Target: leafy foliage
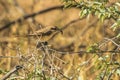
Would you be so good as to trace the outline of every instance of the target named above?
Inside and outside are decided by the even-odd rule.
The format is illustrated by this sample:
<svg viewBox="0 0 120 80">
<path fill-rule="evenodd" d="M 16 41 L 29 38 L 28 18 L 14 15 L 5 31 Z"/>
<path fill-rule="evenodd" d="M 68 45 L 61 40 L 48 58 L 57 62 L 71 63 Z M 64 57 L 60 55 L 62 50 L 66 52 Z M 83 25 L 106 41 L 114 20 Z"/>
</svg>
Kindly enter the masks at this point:
<svg viewBox="0 0 120 80">
<path fill-rule="evenodd" d="M 78 2 L 74 0 L 64 0 L 65 8 L 72 7 L 80 8 L 80 15 L 79 13 L 80 17 L 81 18 L 88 15 L 88 14 L 92 14 L 98 16 L 98 17 L 102 22 L 106 19 L 114 19 L 116 22 L 110 27 L 112 27 L 114 31 L 119 28 L 120 24 L 120 19 L 119 21 L 120 16 L 120 12 L 119 8 L 120 6 L 120 2 L 117 2 L 113 4 L 110 4 L 108 5 L 109 0 L 101 0 L 87 1 L 81 1 L 81 0 Z"/>
<path fill-rule="evenodd" d="M 114 22 L 110 28 L 115 32 L 117 29 L 118 31 L 118 33 L 115 34 L 118 35 L 114 37 L 120 38 L 120 30 L 119 32 L 120 27 L 120 2 L 110 3 L 109 4 L 109 0 L 94 0 L 88 1 L 80 0 L 78 1 L 74 0 L 70 0 L 68 1 L 64 0 L 65 8 L 72 7 L 78 8 L 80 9 L 80 13 L 79 14 L 80 18 L 82 18 L 90 14 L 94 15 L 98 17 L 103 24 L 105 20 L 112 20 L 110 19 L 114 20 Z M 101 56 L 104 54 L 98 52 L 101 50 L 100 47 L 100 45 L 99 45 L 95 43 L 88 47 L 87 52 L 96 53 L 97 51 L 99 55 L 99 57 L 95 64 L 96 64 L 96 68 L 95 69 L 97 70 L 94 70 L 99 72 L 99 73 L 97 77 L 96 76 L 96 80 L 110 80 L 112 75 L 116 75 L 117 73 L 119 76 L 120 69 L 119 60 L 118 62 L 116 58 L 114 61 L 113 57 L 118 54 L 113 53 L 108 55 Z M 118 42 L 118 48 L 120 48 L 119 46 L 120 46 Z M 113 43 L 115 42 L 111 39 L 111 40 Z M 119 42 L 119 38 L 117 41 Z M 100 70 L 102 71 L 99 71 Z"/>
<path fill-rule="evenodd" d="M 39 80 L 108 80 L 113 79 L 118 80 L 120 75 L 120 57 L 118 53 L 120 53 L 120 18 L 120 1 L 113 2 L 109 2 L 115 0 L 61 0 L 65 6 L 63 11 L 63 5 L 48 7 L 51 5 L 55 5 L 60 2 L 52 3 L 59 0 L 53 0 L 46 2 L 43 0 L 29 0 L 33 2 L 23 3 L 27 1 L 21 1 L 15 0 L 0 0 L 1 17 L 0 22 L 0 26 L 3 26 L 0 30 L 0 61 L 1 59 L 0 66 L 1 66 L 0 71 L 0 77 L 5 75 L 9 73 L 10 76 L 6 77 L 10 79 L 21 80 L 34 80 L 32 79 Z M 21 70 L 13 71 L 17 68 L 12 69 L 14 65 L 19 65 L 23 68 Z M 52 28 L 44 25 L 52 24 Z M 59 25 L 56 27 L 60 28 L 58 31 L 53 27 Z M 65 33 L 58 35 L 61 31 Z M 33 33 L 33 36 L 27 36 Z M 40 34 L 36 34 L 37 32 L 41 32 Z M 37 12 L 38 8 L 41 10 Z M 41 14 L 43 16 L 36 16 Z M 48 33 L 46 36 L 42 35 Z M 74 7 L 76 9 L 70 9 Z M 46 7 L 43 6 L 45 3 Z M 5 27 L 4 31 L 2 29 Z M 48 9 L 41 9 L 46 8 Z M 23 37 L 20 36 L 25 36 Z"/>
</svg>

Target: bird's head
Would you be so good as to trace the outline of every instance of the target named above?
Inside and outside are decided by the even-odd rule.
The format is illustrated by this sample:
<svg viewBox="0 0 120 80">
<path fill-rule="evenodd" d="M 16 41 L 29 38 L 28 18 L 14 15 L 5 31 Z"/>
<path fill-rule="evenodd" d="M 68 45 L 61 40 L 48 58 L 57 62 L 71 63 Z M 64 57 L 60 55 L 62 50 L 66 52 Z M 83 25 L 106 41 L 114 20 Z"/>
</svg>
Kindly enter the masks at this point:
<svg viewBox="0 0 120 80">
<path fill-rule="evenodd" d="M 56 26 L 55 26 L 50 29 L 53 31 L 57 31 L 61 32 L 62 35 L 63 33 L 62 29 L 61 29 Z"/>
</svg>

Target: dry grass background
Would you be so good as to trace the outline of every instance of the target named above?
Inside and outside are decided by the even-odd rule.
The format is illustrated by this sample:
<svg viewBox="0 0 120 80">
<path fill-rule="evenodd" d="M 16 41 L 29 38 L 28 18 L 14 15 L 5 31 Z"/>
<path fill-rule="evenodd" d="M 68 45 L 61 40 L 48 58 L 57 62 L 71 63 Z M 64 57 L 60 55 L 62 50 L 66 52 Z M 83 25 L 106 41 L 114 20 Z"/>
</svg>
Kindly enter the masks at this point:
<svg viewBox="0 0 120 80">
<path fill-rule="evenodd" d="M 73 78 L 73 80 L 78 80 L 76 79 L 80 78 L 83 80 L 94 80 L 99 73 L 100 73 L 102 69 L 97 69 L 98 64 L 99 65 L 104 65 L 101 63 L 103 62 L 98 60 L 99 56 L 93 54 L 81 53 L 79 54 L 75 53 L 69 54 L 67 53 L 63 55 L 56 51 L 51 52 L 51 54 L 46 53 L 45 59 L 43 58 L 44 54 L 39 50 L 36 49 L 36 45 L 40 38 L 26 37 L 19 37 L 19 36 L 28 34 L 33 32 L 39 28 L 39 27 L 36 25 L 41 24 L 44 26 L 57 26 L 60 28 L 64 27 L 67 24 L 71 21 L 79 18 L 79 11 L 81 10 L 72 8 L 71 9 L 55 10 L 47 12 L 46 13 L 35 16 L 34 18 L 36 22 L 35 23 L 31 22 L 31 19 L 24 20 L 20 23 L 17 23 L 17 22 L 10 27 L 0 32 L 0 56 L 9 56 L 12 58 L 0 58 L 0 69 L 2 72 L 0 75 L 2 78 L 7 72 L 4 71 L 10 71 L 14 66 L 19 65 L 23 65 L 24 69 L 19 71 L 19 74 L 13 75 L 13 77 L 18 76 L 18 80 L 23 78 L 23 80 L 29 80 L 28 78 L 32 77 L 30 80 L 35 79 L 33 75 L 35 75 L 34 71 L 36 70 L 36 73 L 40 73 L 43 75 L 42 71 L 44 71 L 47 78 L 48 77 L 56 77 L 61 80 L 67 80 L 67 78 Z M 81 50 L 86 50 L 88 45 L 89 47 L 91 44 L 101 42 L 106 37 L 111 37 L 115 35 L 115 31 L 114 33 L 109 27 L 112 23 L 107 20 L 103 23 L 97 20 L 98 19 L 94 16 L 90 15 L 89 16 L 76 22 L 71 24 L 66 28 L 63 30 L 63 34 L 58 33 L 55 37 L 48 41 L 48 42 L 51 48 L 61 51 L 66 51 L 77 52 Z M 13 4 L 15 0 L 0 0 L 0 27 L 4 26 L 5 24 L 15 20 L 27 14 L 32 14 L 32 13 L 40 11 L 53 6 L 62 5 L 61 1 L 59 0 L 34 0 L 37 2 L 33 4 L 33 0 L 16 0 L 19 5 L 18 7 Z M 113 44 L 109 41 L 104 47 L 103 45 L 103 49 L 107 48 L 111 50 L 114 48 Z M 114 74 L 114 80 L 119 80 L 118 76 Z M 49 37 L 48 37 L 44 40 L 48 40 Z M 107 53 L 103 55 L 106 55 L 110 53 Z M 40 80 L 39 78 L 35 80 Z"/>
</svg>

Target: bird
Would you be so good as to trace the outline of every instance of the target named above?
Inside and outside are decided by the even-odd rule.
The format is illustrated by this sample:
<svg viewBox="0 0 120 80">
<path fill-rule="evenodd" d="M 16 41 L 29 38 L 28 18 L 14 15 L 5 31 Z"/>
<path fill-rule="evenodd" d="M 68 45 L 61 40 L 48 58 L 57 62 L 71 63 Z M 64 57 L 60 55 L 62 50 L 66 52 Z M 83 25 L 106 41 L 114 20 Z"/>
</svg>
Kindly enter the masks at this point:
<svg viewBox="0 0 120 80">
<path fill-rule="evenodd" d="M 54 32 L 58 31 L 62 33 L 63 35 L 63 31 L 59 28 L 56 26 L 48 26 L 50 27 L 46 27 L 38 30 L 31 34 L 28 34 L 28 36 L 48 36 L 52 34 Z"/>
<path fill-rule="evenodd" d="M 60 32 L 62 35 L 63 33 L 62 29 L 61 29 L 56 26 L 47 26 L 47 27 L 37 30 L 33 33 L 31 34 L 27 34 L 26 37 L 39 37 L 45 41 L 43 38 L 47 38 L 48 39 L 52 37 L 56 32 Z"/>
</svg>

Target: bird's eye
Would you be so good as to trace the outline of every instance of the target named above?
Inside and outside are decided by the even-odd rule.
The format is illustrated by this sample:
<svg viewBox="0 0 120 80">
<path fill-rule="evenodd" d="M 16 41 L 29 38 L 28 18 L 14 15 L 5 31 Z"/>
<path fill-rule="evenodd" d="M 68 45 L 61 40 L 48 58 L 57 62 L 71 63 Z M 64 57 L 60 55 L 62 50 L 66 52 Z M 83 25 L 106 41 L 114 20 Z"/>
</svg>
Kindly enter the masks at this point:
<svg viewBox="0 0 120 80">
<path fill-rule="evenodd" d="M 58 27 L 55 26 L 50 29 L 52 30 L 58 30 Z"/>
</svg>

